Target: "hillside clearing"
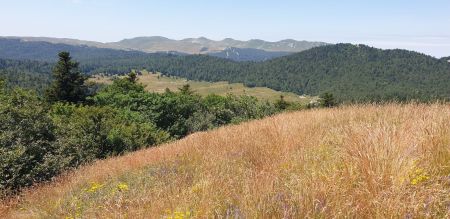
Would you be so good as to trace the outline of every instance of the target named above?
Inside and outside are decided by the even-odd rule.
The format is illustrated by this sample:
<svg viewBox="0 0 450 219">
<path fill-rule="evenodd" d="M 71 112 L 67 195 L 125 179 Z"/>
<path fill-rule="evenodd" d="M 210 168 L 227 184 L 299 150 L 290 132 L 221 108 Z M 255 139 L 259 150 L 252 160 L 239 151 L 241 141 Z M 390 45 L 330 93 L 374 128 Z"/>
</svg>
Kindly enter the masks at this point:
<svg viewBox="0 0 450 219">
<path fill-rule="evenodd" d="M 209 94 L 215 94 L 223 96 L 228 94 L 239 95 L 246 95 L 253 96 L 261 100 L 268 101 L 275 101 L 279 99 L 282 94 L 287 101 L 306 104 L 313 100 L 317 100 L 317 97 L 300 96 L 293 93 L 276 91 L 272 89 L 264 87 L 255 87 L 251 88 L 245 86 L 241 83 L 215 82 L 192 81 L 181 78 L 171 77 L 162 75 L 159 73 L 150 73 L 146 71 L 142 71 L 142 75 L 138 75 L 138 82 L 144 84 L 146 91 L 163 93 L 167 88 L 173 91 L 176 91 L 184 85 L 189 84 L 194 91 L 199 94 L 205 96 Z M 108 84 L 112 82 L 112 78 L 110 77 L 96 75 L 92 78 L 90 80 L 94 82 Z"/>
<path fill-rule="evenodd" d="M 450 112 L 450 104 L 410 104 L 406 105 L 390 104 L 385 106 L 370 105 L 310 110 L 283 114 L 265 119 L 191 135 L 179 141 L 119 157 L 98 161 L 65 176 L 52 183 L 25 192 L 19 202 L 1 207 L 6 218 L 166 218 L 237 217 L 250 218 L 293 218 L 314 217 L 389 218 L 393 217 L 424 218 L 450 218 Z"/>
</svg>

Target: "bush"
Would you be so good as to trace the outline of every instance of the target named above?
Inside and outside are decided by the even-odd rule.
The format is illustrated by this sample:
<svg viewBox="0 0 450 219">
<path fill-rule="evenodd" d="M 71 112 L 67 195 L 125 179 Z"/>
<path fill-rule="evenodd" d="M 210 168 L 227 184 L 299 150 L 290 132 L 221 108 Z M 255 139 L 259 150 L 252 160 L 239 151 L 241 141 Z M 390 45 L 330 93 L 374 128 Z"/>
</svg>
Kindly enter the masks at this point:
<svg viewBox="0 0 450 219">
<path fill-rule="evenodd" d="M 127 152 L 162 143 L 170 139 L 170 135 L 166 132 L 159 129 L 142 114 L 125 109 L 97 106 L 83 106 L 65 103 L 56 103 L 52 106 L 48 105 L 35 94 L 31 92 L 17 89 L 8 92 L 0 88 L 0 190 L 3 194 L 17 191 L 36 182 L 48 180 L 65 170 L 97 159 L 120 154 Z"/>
<path fill-rule="evenodd" d="M 5 92 L 0 92 L 0 190 L 7 191 L 13 191 L 29 185 L 36 181 L 41 181 L 49 179 L 60 172 L 61 166 L 55 143 L 54 126 L 50 118 L 47 114 L 48 106 L 33 93 L 17 89 L 7 93 Z"/>
<path fill-rule="evenodd" d="M 132 151 L 167 141 L 170 138 L 166 132 L 158 130 L 152 122 L 145 121 L 144 117 L 137 113 L 126 110 L 120 110 L 109 107 L 85 106 L 78 106 L 67 104 L 54 104 L 52 111 L 52 116 L 57 128 L 56 134 L 57 138 L 57 143 L 61 151 L 67 158 L 67 165 L 75 167 L 83 163 L 89 162 L 95 159 L 103 158 L 114 155 L 118 155 L 128 151 Z"/>
</svg>

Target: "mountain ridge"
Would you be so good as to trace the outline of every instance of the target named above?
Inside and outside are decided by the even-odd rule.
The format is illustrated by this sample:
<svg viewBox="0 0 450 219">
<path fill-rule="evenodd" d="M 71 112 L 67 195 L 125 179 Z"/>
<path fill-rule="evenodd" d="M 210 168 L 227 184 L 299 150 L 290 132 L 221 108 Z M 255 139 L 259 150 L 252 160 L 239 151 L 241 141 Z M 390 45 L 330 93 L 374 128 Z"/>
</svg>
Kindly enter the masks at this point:
<svg viewBox="0 0 450 219">
<path fill-rule="evenodd" d="M 329 43 L 308 41 L 299 41 L 288 39 L 273 42 L 256 39 L 252 39 L 247 41 L 238 40 L 231 38 L 226 38 L 222 40 L 212 40 L 204 37 L 192 38 L 187 38 L 179 40 L 176 40 L 161 36 L 145 36 L 125 39 L 115 42 L 105 42 L 107 43 L 66 38 L 36 37 L 7 36 L 0 38 L 13 39 L 19 39 L 28 42 L 40 42 L 59 43 L 71 45 L 84 45 L 93 47 L 126 50 L 135 50 L 145 52 L 162 52 L 173 51 L 190 54 L 207 54 L 213 52 L 220 52 L 230 47 L 256 49 L 274 52 L 300 52 L 312 48 L 325 45 Z"/>
</svg>

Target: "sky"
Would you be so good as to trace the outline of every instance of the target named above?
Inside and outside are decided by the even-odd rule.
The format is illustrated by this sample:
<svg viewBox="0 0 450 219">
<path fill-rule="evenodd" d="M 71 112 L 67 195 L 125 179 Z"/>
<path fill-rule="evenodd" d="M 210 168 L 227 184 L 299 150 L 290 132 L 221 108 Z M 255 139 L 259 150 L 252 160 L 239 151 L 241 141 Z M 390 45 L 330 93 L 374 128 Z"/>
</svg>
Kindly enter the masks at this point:
<svg viewBox="0 0 450 219">
<path fill-rule="evenodd" d="M 105 42 L 109 42 L 141 36 L 163 36 L 174 39 L 180 39 L 201 36 L 216 40 L 231 38 L 242 40 L 259 39 L 274 41 L 285 39 L 320 41 L 332 43 L 361 43 L 380 48 L 397 48 L 413 50 L 437 57 L 450 56 L 450 0 L 246 0 L 80 0 L 0 0 L 0 36 L 40 36 L 78 39 Z"/>
</svg>

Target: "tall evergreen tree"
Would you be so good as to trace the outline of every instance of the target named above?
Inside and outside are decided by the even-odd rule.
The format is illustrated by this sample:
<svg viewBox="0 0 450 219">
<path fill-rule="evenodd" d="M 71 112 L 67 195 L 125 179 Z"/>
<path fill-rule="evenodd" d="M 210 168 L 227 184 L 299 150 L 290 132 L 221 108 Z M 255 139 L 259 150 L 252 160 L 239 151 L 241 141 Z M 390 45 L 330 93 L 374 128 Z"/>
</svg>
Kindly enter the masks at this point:
<svg viewBox="0 0 450 219">
<path fill-rule="evenodd" d="M 53 70 L 53 74 L 54 80 L 50 87 L 46 93 L 47 99 L 52 102 L 58 102 L 56 101 L 77 103 L 84 100 L 87 94 L 87 89 L 84 84 L 87 78 L 87 77 L 81 74 L 79 70 L 79 63 L 72 60 L 69 52 L 59 52 L 59 60 Z"/>
</svg>

